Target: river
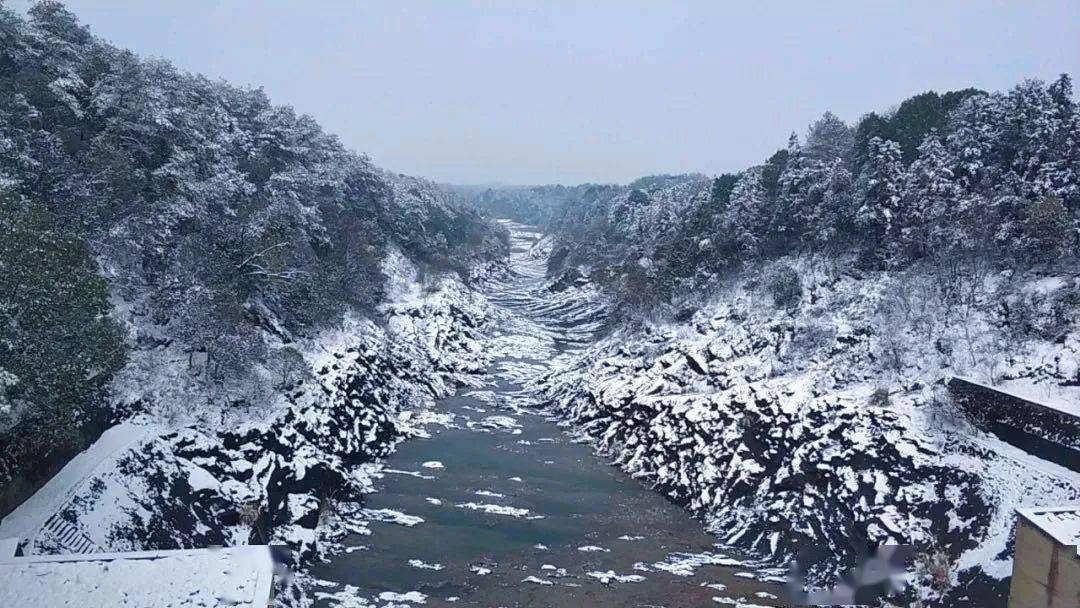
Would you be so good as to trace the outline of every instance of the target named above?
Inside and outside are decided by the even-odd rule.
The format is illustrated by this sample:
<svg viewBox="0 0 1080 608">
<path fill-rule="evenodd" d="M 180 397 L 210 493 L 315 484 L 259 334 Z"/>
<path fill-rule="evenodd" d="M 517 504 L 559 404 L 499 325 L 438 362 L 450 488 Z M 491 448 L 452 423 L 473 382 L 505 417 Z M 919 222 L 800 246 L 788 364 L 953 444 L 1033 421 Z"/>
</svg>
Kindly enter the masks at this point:
<svg viewBox="0 0 1080 608">
<path fill-rule="evenodd" d="M 366 498 L 366 513 L 385 520 L 368 523 L 372 534 L 347 537 L 347 550 L 311 572 L 324 583 L 317 606 L 406 606 L 559 607 L 582 606 L 613 607 L 776 606 L 784 594 L 778 583 L 755 580 L 735 554 L 715 548 L 715 541 L 689 513 L 607 463 L 587 445 L 576 442 L 568 430 L 530 406 L 532 397 L 521 383 L 524 370 L 542 369 L 557 355 L 584 345 L 600 324 L 595 303 L 552 299 L 545 288 L 546 250 L 535 246 L 541 237 L 535 229 L 507 222 L 512 238 L 510 274 L 488 285 L 486 294 L 499 313 L 488 343 L 493 355 L 484 389 L 465 388 L 437 405 L 441 423 L 429 426 L 430 437 L 408 440 L 387 460 L 374 492 Z M 351 596 L 369 598 L 370 603 L 350 602 Z"/>
</svg>

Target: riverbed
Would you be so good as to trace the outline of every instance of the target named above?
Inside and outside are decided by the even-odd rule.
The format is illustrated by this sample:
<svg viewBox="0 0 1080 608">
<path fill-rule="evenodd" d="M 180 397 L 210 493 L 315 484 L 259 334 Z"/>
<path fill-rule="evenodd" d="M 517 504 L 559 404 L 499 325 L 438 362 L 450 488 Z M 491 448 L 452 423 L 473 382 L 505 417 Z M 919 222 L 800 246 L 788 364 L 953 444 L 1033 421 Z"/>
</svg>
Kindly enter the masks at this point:
<svg viewBox="0 0 1080 608">
<path fill-rule="evenodd" d="M 345 551 L 311 571 L 320 582 L 317 606 L 609 606 L 613 607 L 772 606 L 782 604 L 783 588 L 749 566 L 746 558 L 717 548 L 713 537 L 685 510 L 603 460 L 567 428 L 545 416 L 521 378 L 544 368 L 553 358 L 588 341 L 589 334 L 601 327 L 596 307 L 580 300 L 554 303 L 545 296 L 546 251 L 537 245 L 542 235 L 528 227 L 506 223 L 512 234 L 511 273 L 486 287 L 488 298 L 500 313 L 489 338 L 492 357 L 483 388 L 465 388 L 438 404 L 426 427 L 428 437 L 407 440 L 380 467 L 375 490 L 364 503 L 369 533 L 347 537 Z"/>
</svg>

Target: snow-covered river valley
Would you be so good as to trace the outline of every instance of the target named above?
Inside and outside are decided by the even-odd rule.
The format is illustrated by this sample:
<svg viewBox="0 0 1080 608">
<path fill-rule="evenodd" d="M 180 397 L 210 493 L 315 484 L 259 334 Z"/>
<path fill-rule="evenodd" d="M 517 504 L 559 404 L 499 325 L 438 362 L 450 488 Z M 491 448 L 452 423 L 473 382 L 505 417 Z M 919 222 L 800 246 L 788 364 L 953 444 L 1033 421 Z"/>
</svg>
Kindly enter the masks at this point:
<svg viewBox="0 0 1080 608">
<path fill-rule="evenodd" d="M 495 307 L 496 322 L 487 344 L 492 356 L 482 389 L 466 388 L 439 403 L 426 427 L 428 437 L 405 441 L 385 463 L 361 514 L 371 534 L 352 534 L 344 540 L 345 550 L 311 572 L 320 582 L 318 606 L 664 606 L 668 607 L 780 605 L 784 590 L 776 583 L 756 580 L 737 555 L 715 548 L 715 539 L 686 511 L 609 464 L 561 426 L 538 411 L 526 380 L 549 366 L 554 358 L 588 340 L 600 324 L 601 310 L 585 297 L 552 298 L 545 287 L 546 250 L 536 245 L 541 235 L 525 226 L 508 224 L 512 235 L 511 272 L 505 277 L 489 282 L 486 295 Z"/>
</svg>

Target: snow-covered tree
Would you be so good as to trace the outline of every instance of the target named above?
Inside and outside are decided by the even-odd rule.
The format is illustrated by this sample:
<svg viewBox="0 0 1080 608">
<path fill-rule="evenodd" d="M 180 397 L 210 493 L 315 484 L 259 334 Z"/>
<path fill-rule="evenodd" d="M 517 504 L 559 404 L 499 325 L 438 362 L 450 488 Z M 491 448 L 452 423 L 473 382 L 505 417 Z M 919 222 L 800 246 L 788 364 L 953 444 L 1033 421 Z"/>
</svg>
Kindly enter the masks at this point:
<svg viewBox="0 0 1080 608">
<path fill-rule="evenodd" d="M 956 161 L 954 169 L 957 183 L 967 191 L 987 190 L 1000 175 L 1001 162 L 1000 145 L 1004 123 L 1005 103 L 1003 96 L 995 95 L 973 95 L 960 104 L 951 116 L 948 133 L 944 140 L 949 153 Z"/>
<path fill-rule="evenodd" d="M 824 169 L 823 190 L 812 215 L 808 217 L 806 224 L 806 240 L 821 248 L 835 242 L 841 234 L 848 234 L 852 232 L 854 215 L 855 210 L 853 206 L 854 186 L 852 175 L 847 167 L 847 163 L 841 158 L 836 158 Z"/>
<path fill-rule="evenodd" d="M 952 171 L 953 161 L 938 137 L 932 133 L 919 147 L 919 155 L 906 173 L 899 220 L 900 224 L 900 244 L 908 254 L 914 257 L 921 257 L 932 251 L 942 253 L 970 244 L 963 221 L 974 209 L 976 198 L 962 199 Z"/>
<path fill-rule="evenodd" d="M 18 383 L 9 383 L 14 392 L 3 397 L 9 402 L 13 399 L 22 403 L 25 417 L 51 428 L 52 440 L 60 444 L 77 432 L 77 422 L 87 414 L 105 383 L 124 360 L 126 350 L 120 329 L 110 316 L 105 281 L 101 278 L 86 242 L 70 229 L 57 226 L 44 206 L 0 191 L 0 359 L 3 370 L 17 378 Z M 0 423 L 0 432 L 9 425 Z"/>
<path fill-rule="evenodd" d="M 1055 155 L 1055 142 L 1064 127 L 1061 123 L 1059 108 L 1042 81 L 1029 79 L 1016 87 L 1008 94 L 1007 123 L 1005 131 L 1005 142 L 1012 168 L 1023 179 L 1026 195 L 1035 197 L 1051 193 L 1054 185 L 1047 180 L 1047 164 L 1052 162 Z"/>
<path fill-rule="evenodd" d="M 435 185 L 382 172 L 362 156 L 347 150 L 312 119 L 271 103 L 264 92 L 185 73 L 163 60 L 143 60 L 96 38 L 59 2 L 36 3 L 25 18 L 0 5 L 0 185 L 19 201 L 32 201 L 45 227 L 86 244 L 108 278 L 110 292 L 130 315 L 125 321 L 159 337 L 176 350 L 202 353 L 213 363 L 220 384 L 258 382 L 256 366 L 266 357 L 262 332 L 271 327 L 283 342 L 336 322 L 344 313 L 372 308 L 382 297 L 384 279 L 380 269 L 386 250 L 395 245 L 423 264 L 463 271 L 474 259 L 500 251 L 498 232 Z"/>
<path fill-rule="evenodd" d="M 855 222 L 863 230 L 865 240 L 873 248 L 878 259 L 883 260 L 889 255 L 888 246 L 890 241 L 898 236 L 904 172 L 900 147 L 896 142 L 873 136 L 868 143 L 867 157 L 864 163 L 856 185 L 856 206 Z"/>
<path fill-rule="evenodd" d="M 1046 196 L 1032 203 L 1027 210 L 1024 226 L 1025 245 L 1028 255 L 1039 261 L 1053 261 L 1066 252 L 1073 242 L 1068 212 L 1060 199 L 1053 196 Z"/>
<path fill-rule="evenodd" d="M 850 163 L 854 148 L 854 133 L 848 125 L 831 112 L 826 112 L 823 116 L 812 124 L 809 129 L 806 141 L 805 152 L 809 159 L 820 164 L 828 165 L 838 158 Z"/>
<path fill-rule="evenodd" d="M 767 213 L 768 198 L 762 180 L 762 167 L 753 167 L 742 174 L 732 190 L 729 203 L 722 217 L 721 227 L 724 237 L 735 243 L 739 250 L 748 255 L 753 255 L 759 251 L 768 225 L 769 217 Z"/>
<path fill-rule="evenodd" d="M 1037 188 L 1061 199 L 1069 206 L 1076 208 L 1080 203 L 1080 113 L 1074 98 L 1072 79 L 1067 74 L 1063 74 L 1046 89 L 1052 105 L 1048 131 L 1041 143 L 1041 163 L 1035 179 Z"/>
<path fill-rule="evenodd" d="M 773 209 L 770 224 L 771 237 L 789 246 L 797 244 L 797 238 L 802 235 L 803 227 L 811 214 L 814 203 L 811 197 L 817 175 L 815 171 L 816 163 L 804 154 L 796 135 L 792 133 L 788 140 L 786 163 L 778 178 L 778 193 L 776 203 Z"/>
</svg>

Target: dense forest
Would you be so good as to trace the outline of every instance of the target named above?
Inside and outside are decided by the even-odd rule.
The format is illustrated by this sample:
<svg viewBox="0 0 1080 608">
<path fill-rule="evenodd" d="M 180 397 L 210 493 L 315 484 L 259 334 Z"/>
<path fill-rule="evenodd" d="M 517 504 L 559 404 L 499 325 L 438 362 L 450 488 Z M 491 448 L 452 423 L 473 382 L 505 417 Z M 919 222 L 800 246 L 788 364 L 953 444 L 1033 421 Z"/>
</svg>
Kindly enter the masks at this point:
<svg viewBox="0 0 1080 608">
<path fill-rule="evenodd" d="M 258 407 L 297 363 L 293 340 L 338 322 L 344 314 L 370 312 L 383 298 L 385 278 L 380 267 L 389 249 L 397 248 L 424 266 L 467 273 L 473 262 L 502 255 L 505 235 L 451 201 L 453 196 L 431 183 L 381 171 L 365 156 L 347 150 L 311 118 L 270 102 L 262 90 L 243 88 L 180 71 L 165 60 L 145 60 L 94 37 L 61 3 L 37 2 L 25 18 L 0 5 L 0 291 L 0 478 L 7 479 L 33 455 L 47 463 L 50 452 L 80 447 L 83 424 L 111 413 L 102 409 L 106 394 L 138 386 L 146 407 L 188 409 L 192 402 L 229 410 Z"/>
<path fill-rule="evenodd" d="M 745 263 L 792 253 L 856 253 L 859 268 L 896 270 L 921 261 L 947 265 L 977 257 L 1012 263 L 1047 263 L 1075 253 L 1080 196 L 1080 120 L 1070 77 L 1064 74 L 1052 83 L 1029 80 L 1002 94 L 968 89 L 941 94 L 929 92 L 911 97 L 886 113 L 868 112 L 852 127 L 829 112 L 810 125 L 803 139 L 793 133 L 786 145 L 759 165 L 710 179 L 697 175 L 646 177 L 625 186 L 587 185 L 555 188 L 560 196 L 548 196 L 549 187 L 477 190 L 472 197 L 481 210 L 515 214 L 528 210 L 523 220 L 543 219 L 565 249 L 553 259 L 569 268 L 583 264 L 628 300 L 642 299 L 645 308 L 708 286 Z"/>
</svg>

